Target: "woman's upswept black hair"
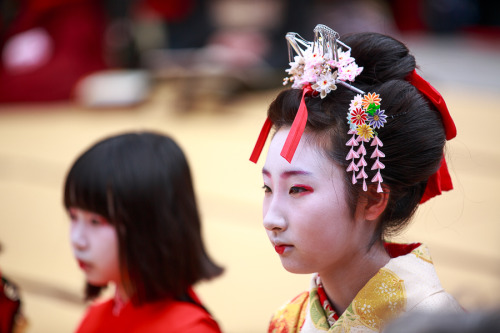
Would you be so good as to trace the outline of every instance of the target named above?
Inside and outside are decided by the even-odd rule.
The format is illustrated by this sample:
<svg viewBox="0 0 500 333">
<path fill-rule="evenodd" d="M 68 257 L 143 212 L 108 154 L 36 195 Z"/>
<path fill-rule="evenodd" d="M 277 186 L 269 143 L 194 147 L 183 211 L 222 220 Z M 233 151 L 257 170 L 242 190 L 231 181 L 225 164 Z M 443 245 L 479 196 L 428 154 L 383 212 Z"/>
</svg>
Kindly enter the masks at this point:
<svg viewBox="0 0 500 333">
<path fill-rule="evenodd" d="M 75 207 L 97 213 L 109 220 L 116 228 L 119 244 L 119 257 L 121 273 L 125 288 L 134 303 L 140 304 L 170 297 L 181 299 L 190 286 L 203 279 L 210 279 L 221 274 L 223 270 L 210 259 L 204 247 L 201 234 L 201 225 L 189 165 L 181 148 L 169 137 L 161 134 L 148 132 L 122 134 L 105 139 L 97 143 L 81 155 L 70 169 L 66 179 L 64 191 L 64 204 L 66 208 Z M 86 297 L 92 299 L 99 295 L 101 287 L 87 284 Z"/>
<path fill-rule="evenodd" d="M 375 237 L 381 239 L 398 232 L 408 224 L 417 208 L 429 178 L 440 167 L 445 141 L 445 134 L 440 114 L 428 100 L 413 86 L 405 79 L 416 67 L 415 59 L 404 44 L 388 36 L 376 33 L 360 33 L 341 38 L 343 42 L 351 47 L 351 55 L 355 58 L 358 65 L 364 68 L 360 75 L 355 78 L 354 86 L 366 92 L 377 92 L 382 99 L 381 107 L 388 116 L 387 123 L 378 132 L 384 144 L 383 150 L 385 154 L 383 175 L 384 185 L 390 189 L 389 201 L 379 224 Z M 309 114 L 305 131 L 319 136 L 326 154 L 337 164 L 345 170 L 348 166 L 347 155 L 350 148 L 345 144 L 350 138 L 346 119 L 350 102 L 357 93 L 339 84 L 338 89 L 328 94 L 326 98 L 306 97 L 306 104 Z M 284 126 L 291 126 L 300 103 L 302 91 L 297 89 L 290 89 L 282 91 L 268 108 L 268 116 L 277 129 Z M 348 201 L 353 212 L 359 196 L 363 193 L 360 182 L 354 186 L 351 181 L 351 174 L 345 172 L 345 182 L 349 195 Z M 367 156 L 371 156 L 374 147 L 367 146 Z M 375 175 L 375 171 L 366 170 L 370 179 Z"/>
</svg>

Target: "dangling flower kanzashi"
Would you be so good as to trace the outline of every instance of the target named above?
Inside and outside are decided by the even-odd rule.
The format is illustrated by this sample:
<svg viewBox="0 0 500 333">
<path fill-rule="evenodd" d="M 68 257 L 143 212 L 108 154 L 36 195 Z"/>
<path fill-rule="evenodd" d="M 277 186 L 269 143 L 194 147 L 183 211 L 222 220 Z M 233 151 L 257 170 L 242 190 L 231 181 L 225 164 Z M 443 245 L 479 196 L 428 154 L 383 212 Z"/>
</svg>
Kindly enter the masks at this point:
<svg viewBox="0 0 500 333">
<path fill-rule="evenodd" d="M 371 170 L 376 170 L 376 174 L 370 181 L 374 183 L 378 183 L 377 192 L 383 192 L 381 184 L 383 180 L 380 170 L 386 167 L 379 159 L 386 156 L 379 148 L 384 146 L 374 129 L 383 128 L 387 118 L 384 110 L 379 109 L 381 100 L 379 94 L 373 93 L 368 93 L 363 96 L 359 94 L 354 97 L 350 104 L 348 115 L 347 117 L 349 126 L 348 134 L 353 136 L 348 141 L 346 145 L 351 147 L 346 159 L 351 161 L 346 172 L 352 172 L 352 183 L 356 184 L 358 179 L 362 179 L 363 183 L 363 190 L 367 192 L 367 187 L 366 180 L 368 176 L 365 170 L 367 163 L 365 157 L 367 153 L 364 143 L 371 142 L 370 146 L 376 146 L 370 158 L 375 160 L 371 166 Z"/>
</svg>

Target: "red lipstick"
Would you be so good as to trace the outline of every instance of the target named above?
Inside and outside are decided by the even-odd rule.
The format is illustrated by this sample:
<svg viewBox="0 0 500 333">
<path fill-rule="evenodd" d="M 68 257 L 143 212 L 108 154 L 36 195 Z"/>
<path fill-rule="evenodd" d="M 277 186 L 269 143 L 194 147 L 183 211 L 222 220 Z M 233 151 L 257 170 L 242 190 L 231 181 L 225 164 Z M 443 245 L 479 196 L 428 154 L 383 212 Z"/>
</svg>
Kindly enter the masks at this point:
<svg viewBox="0 0 500 333">
<path fill-rule="evenodd" d="M 283 254 L 286 248 L 286 246 L 284 245 L 276 245 L 275 247 L 275 251 L 279 254 Z"/>
</svg>

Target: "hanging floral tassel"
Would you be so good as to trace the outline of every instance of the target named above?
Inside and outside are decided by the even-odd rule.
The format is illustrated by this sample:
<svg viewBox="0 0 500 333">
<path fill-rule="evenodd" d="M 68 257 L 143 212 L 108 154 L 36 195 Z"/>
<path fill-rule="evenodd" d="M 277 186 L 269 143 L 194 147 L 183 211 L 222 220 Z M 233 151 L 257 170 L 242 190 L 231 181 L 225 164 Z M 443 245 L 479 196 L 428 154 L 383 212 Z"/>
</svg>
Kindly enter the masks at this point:
<svg viewBox="0 0 500 333">
<path fill-rule="evenodd" d="M 347 118 L 349 126 L 348 134 L 353 135 L 345 145 L 352 147 L 351 148 L 345 160 L 352 160 L 347 169 L 348 172 L 353 172 L 352 183 L 356 184 L 358 179 L 363 179 L 363 190 L 367 191 L 367 187 L 366 180 L 368 176 L 365 170 L 367 163 L 365 159 L 367 152 L 364 143 L 368 143 L 372 141 L 370 145 L 376 147 L 370 158 L 375 160 L 370 170 L 378 170 L 370 182 L 377 183 L 377 192 L 383 192 L 381 184 L 383 180 L 380 170 L 385 168 L 385 165 L 379 160 L 386 155 L 379 149 L 384 145 L 373 128 L 382 128 L 386 122 L 386 116 L 384 111 L 380 109 L 381 97 L 375 93 L 366 93 L 363 97 L 359 94 L 351 101 Z M 356 151 L 352 148 L 359 145 L 359 147 Z M 359 158 L 358 163 L 354 160 Z"/>
</svg>

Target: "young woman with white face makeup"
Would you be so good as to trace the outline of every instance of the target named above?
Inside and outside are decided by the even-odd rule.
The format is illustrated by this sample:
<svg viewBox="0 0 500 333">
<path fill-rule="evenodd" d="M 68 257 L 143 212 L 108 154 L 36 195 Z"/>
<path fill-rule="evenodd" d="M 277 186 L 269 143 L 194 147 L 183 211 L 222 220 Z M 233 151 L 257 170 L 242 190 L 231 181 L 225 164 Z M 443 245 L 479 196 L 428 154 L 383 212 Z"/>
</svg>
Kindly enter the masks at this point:
<svg viewBox="0 0 500 333">
<path fill-rule="evenodd" d="M 392 243 L 388 240 L 408 224 L 419 204 L 452 187 L 443 153 L 445 141 L 456 136 L 456 129 L 441 95 L 415 72 L 415 59 L 403 44 L 390 37 L 374 33 L 356 34 L 340 40 L 333 30 L 320 25 L 315 30 L 315 42 L 308 42 L 292 32 L 287 35 L 290 46 L 297 54 L 285 80 L 293 83 L 292 89 L 282 91 L 270 105 L 265 123 L 250 159 L 256 163 L 271 127 L 275 130 L 262 172 L 264 184 L 263 223 L 271 243 L 287 272 L 312 275 L 310 288 L 284 305 L 273 315 L 268 332 L 380 332 L 390 320 L 408 311 L 463 311 L 458 303 L 441 287 L 427 248 L 422 243 L 400 244 Z"/>
<path fill-rule="evenodd" d="M 263 206 L 263 222 L 269 238 L 280 258 L 284 268 L 290 272 L 302 274 L 318 272 L 327 291 L 336 291 L 337 297 L 331 299 L 340 312 L 344 311 L 354 297 L 353 290 L 358 290 L 390 259 L 382 244 L 378 243 L 367 250 L 368 245 L 375 230 L 377 214 L 381 208 L 371 205 L 369 211 L 360 206 L 352 215 L 349 209 L 343 178 L 344 170 L 329 160 L 318 148 L 308 133 L 304 133 L 291 164 L 279 155 L 289 131 L 286 127 L 278 131 L 272 141 L 263 171 L 265 194 Z"/>
</svg>

